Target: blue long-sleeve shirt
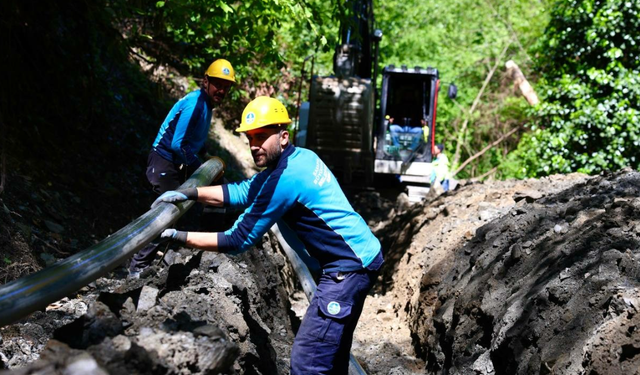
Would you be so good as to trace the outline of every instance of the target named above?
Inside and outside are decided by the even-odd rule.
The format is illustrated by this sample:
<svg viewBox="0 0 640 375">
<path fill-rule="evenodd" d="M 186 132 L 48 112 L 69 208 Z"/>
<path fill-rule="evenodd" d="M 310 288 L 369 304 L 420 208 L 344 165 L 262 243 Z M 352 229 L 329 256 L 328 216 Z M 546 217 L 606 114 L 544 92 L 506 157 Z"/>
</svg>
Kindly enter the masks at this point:
<svg viewBox="0 0 640 375">
<path fill-rule="evenodd" d="M 327 272 L 341 271 L 346 272 L 368 269 L 377 270 L 383 262 L 380 242 L 373 234 L 361 216 L 354 211 L 332 173 L 316 154 L 309 150 L 290 145 L 283 151 L 277 166 L 268 168 L 248 179 L 238 183 L 223 185 L 224 201 L 226 206 L 245 209 L 232 228 L 225 232 L 218 234 L 218 246 L 222 252 L 238 253 L 246 250 L 254 244 L 277 222 L 279 226 L 287 225 L 300 239 L 311 256 L 318 260 L 321 268 Z"/>
<path fill-rule="evenodd" d="M 205 91 L 201 89 L 187 94 L 174 105 L 162 124 L 153 144 L 153 149 L 165 159 L 177 164 L 185 164 L 191 166 L 198 166 L 200 162 L 197 154 L 203 146 L 208 134 L 211 122 L 212 112 L 212 106 Z"/>
</svg>

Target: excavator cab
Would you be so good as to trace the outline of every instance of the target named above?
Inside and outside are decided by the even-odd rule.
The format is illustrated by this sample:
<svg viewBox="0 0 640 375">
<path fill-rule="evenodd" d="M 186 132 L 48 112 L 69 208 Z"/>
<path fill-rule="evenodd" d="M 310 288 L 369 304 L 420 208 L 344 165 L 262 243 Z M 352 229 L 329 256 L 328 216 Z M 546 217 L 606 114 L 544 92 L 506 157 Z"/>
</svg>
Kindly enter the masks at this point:
<svg viewBox="0 0 640 375">
<path fill-rule="evenodd" d="M 406 66 L 398 67 L 391 65 L 383 69 L 380 102 L 380 115 L 376 126 L 375 173 L 380 173 L 401 175 L 404 181 L 428 183 L 431 172 L 432 151 L 435 143 L 435 122 L 437 98 L 439 87 L 438 71 L 433 68 L 424 68 L 420 67 L 408 68 Z"/>
</svg>

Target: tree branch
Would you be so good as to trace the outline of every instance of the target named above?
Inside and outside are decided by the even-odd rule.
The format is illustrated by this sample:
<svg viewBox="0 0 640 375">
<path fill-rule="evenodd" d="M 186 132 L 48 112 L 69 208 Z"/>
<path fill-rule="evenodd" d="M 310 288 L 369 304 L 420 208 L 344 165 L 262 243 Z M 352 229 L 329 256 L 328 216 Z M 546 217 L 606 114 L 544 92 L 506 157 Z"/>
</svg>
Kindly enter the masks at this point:
<svg viewBox="0 0 640 375">
<path fill-rule="evenodd" d="M 460 159 L 460 156 L 462 144 L 466 135 L 466 129 L 468 125 L 469 119 L 475 110 L 479 103 L 480 99 L 484 92 L 493 75 L 494 74 L 512 42 L 510 39 L 506 46 L 504 47 L 499 56 L 496 60 L 494 65 L 489 72 L 468 113 L 460 131 L 458 135 L 456 146 L 456 150 L 453 157 L 452 165 L 457 165 Z"/>
<path fill-rule="evenodd" d="M 490 149 L 498 144 L 507 138 L 520 129 L 520 126 L 514 128 L 486 147 L 479 152 L 469 158 L 458 167 L 452 175 L 454 176 L 458 174 L 462 170 L 472 161 L 483 155 L 485 153 Z"/>
<path fill-rule="evenodd" d="M 479 176 L 472 179 L 472 180 L 479 181 L 483 180 L 484 178 L 489 176 L 493 174 L 497 171 L 498 167 L 495 167 L 493 168 L 487 172 Z"/>
<path fill-rule="evenodd" d="M 157 62 L 149 60 L 147 57 L 137 52 L 134 48 L 130 47 L 129 48 L 129 54 L 130 52 L 133 56 L 134 55 L 147 63 L 153 65 L 157 63 Z"/>
<path fill-rule="evenodd" d="M 508 60 L 505 65 L 507 69 L 507 74 L 513 79 L 514 83 L 520 90 L 523 95 L 530 105 L 534 106 L 538 104 L 539 100 L 535 91 L 529 83 L 518 66 L 513 60 Z"/>
</svg>

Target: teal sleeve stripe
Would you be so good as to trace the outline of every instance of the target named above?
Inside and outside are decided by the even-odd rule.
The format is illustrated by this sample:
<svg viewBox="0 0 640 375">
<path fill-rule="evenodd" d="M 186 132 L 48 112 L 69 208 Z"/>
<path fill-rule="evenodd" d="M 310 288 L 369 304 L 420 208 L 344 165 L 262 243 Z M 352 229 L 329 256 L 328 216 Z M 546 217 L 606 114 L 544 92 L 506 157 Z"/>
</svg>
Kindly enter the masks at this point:
<svg viewBox="0 0 640 375">
<path fill-rule="evenodd" d="M 229 196 L 228 201 L 224 204 L 233 208 L 246 208 L 250 202 L 254 200 L 261 188 L 263 183 L 269 176 L 271 170 L 268 169 L 261 172 L 248 179 L 236 183 L 226 184 Z"/>
</svg>

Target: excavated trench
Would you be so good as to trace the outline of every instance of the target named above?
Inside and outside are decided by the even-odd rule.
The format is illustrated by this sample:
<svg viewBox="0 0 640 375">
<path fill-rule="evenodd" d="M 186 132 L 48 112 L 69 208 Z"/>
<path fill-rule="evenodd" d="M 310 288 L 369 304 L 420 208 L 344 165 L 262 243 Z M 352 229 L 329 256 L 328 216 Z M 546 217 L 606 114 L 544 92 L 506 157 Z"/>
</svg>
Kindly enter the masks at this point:
<svg viewBox="0 0 640 375">
<path fill-rule="evenodd" d="M 424 366 L 399 373 L 460 374 L 640 374 L 640 334 L 638 328 L 640 305 L 640 174 L 629 169 L 617 173 L 591 177 L 579 175 L 553 176 L 539 180 L 509 181 L 464 186 L 455 192 L 436 197 L 397 216 L 377 232 L 390 250 L 379 290 L 393 306 L 392 311 L 406 327 L 411 337 L 411 347 Z"/>
<path fill-rule="evenodd" d="M 427 358 L 428 372 L 495 374 L 634 374 L 640 371 L 640 335 L 637 331 L 640 320 L 640 248 L 640 178 L 639 173 L 628 171 L 605 177 L 598 177 L 528 203 L 523 200 L 504 215 L 479 228 L 471 240 L 441 261 L 445 272 L 433 268 L 421 278 L 419 301 L 408 318 L 421 356 Z"/>
<path fill-rule="evenodd" d="M 386 262 L 379 281 L 371 293 L 356 332 L 353 353 L 369 374 L 635 374 L 640 367 L 640 336 L 638 329 L 640 254 L 640 174 L 628 170 L 592 178 L 582 175 L 555 176 L 534 180 L 465 184 L 451 193 L 430 195 L 423 204 L 409 205 L 405 196 L 389 199 L 379 192 L 358 192 L 351 202 L 365 217 L 386 248 Z M 184 249 L 168 249 L 164 258 L 146 278 L 127 281 L 123 268 L 18 323 L 1 329 L 0 358 L 10 374 L 288 374 L 289 350 L 307 302 L 274 236 L 266 236 L 255 249 L 236 257 Z"/>
</svg>

